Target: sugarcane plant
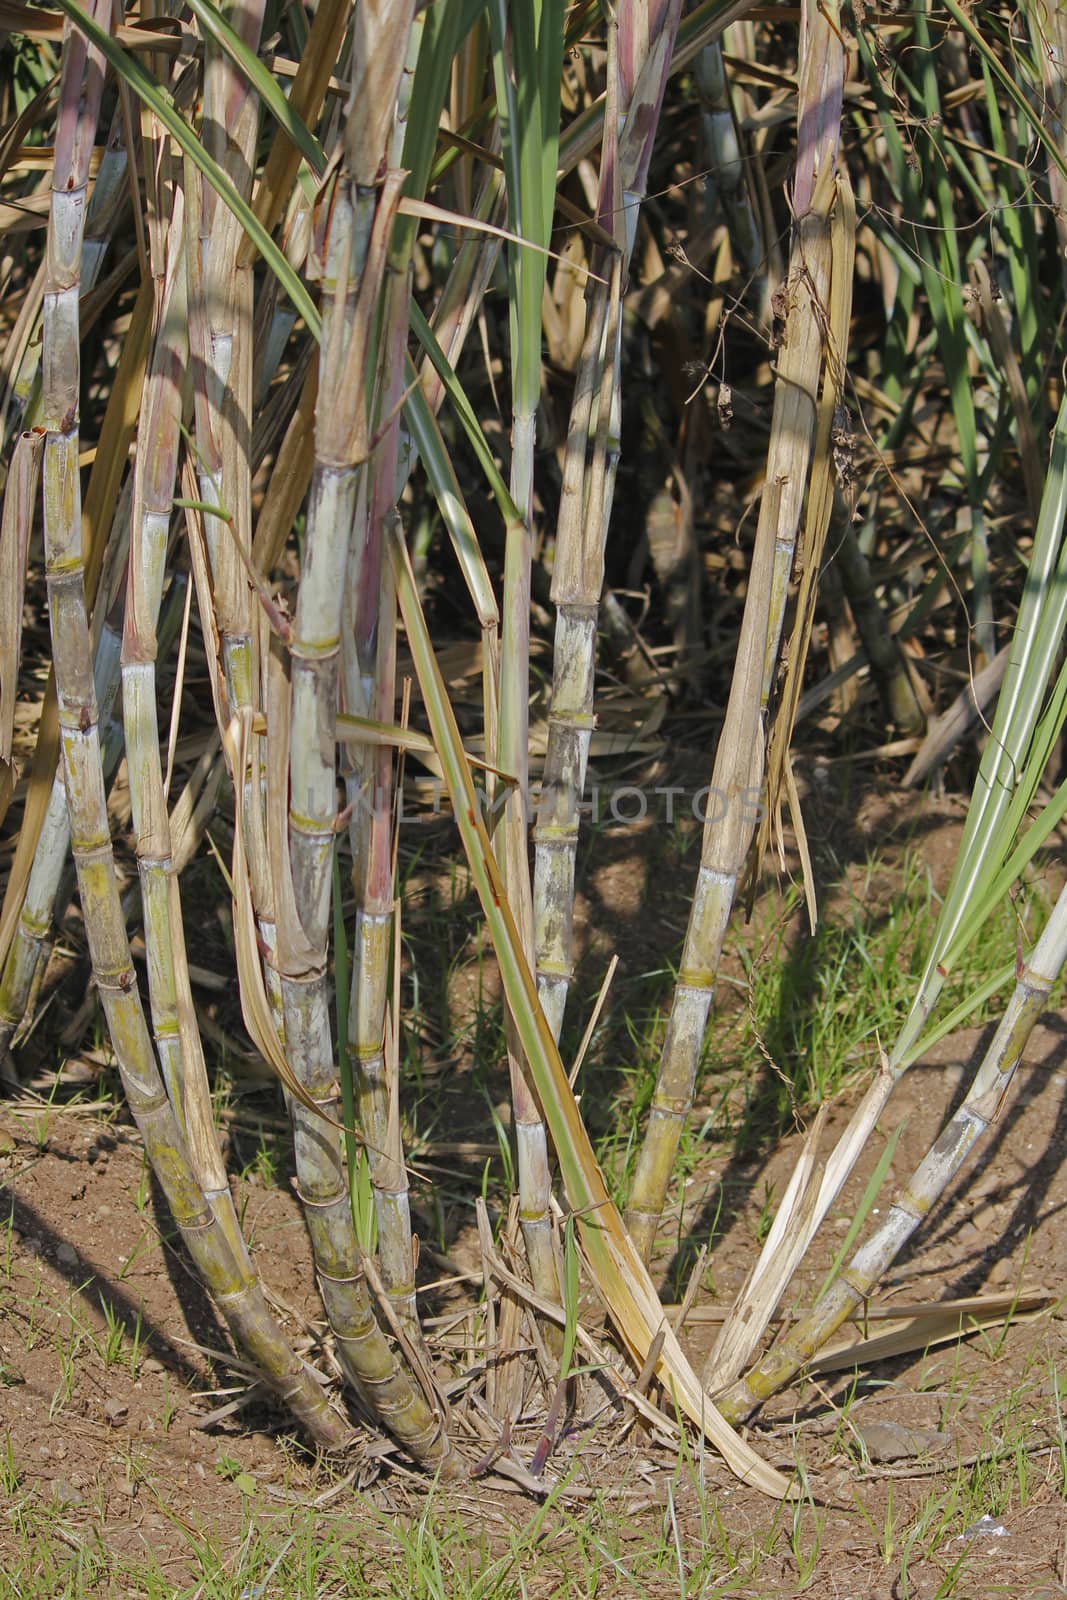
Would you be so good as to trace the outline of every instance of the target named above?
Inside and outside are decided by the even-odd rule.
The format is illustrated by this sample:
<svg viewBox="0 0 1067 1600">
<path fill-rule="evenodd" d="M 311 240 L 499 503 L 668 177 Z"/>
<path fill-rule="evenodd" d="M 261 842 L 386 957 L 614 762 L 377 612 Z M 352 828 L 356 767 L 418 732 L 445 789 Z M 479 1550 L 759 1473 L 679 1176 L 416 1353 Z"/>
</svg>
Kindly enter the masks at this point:
<svg viewBox="0 0 1067 1600">
<path fill-rule="evenodd" d="M 967 1097 L 882 1222 L 807 1316 L 764 1351 L 769 1321 L 898 1081 L 922 1048 L 948 972 L 1063 819 L 1067 784 L 1037 802 L 1065 717 L 1067 670 L 1056 664 L 1067 604 L 1067 401 L 1041 461 L 1041 321 L 1024 308 L 1010 325 L 976 267 L 982 321 L 972 327 L 949 179 L 933 190 L 940 251 L 925 234 L 927 195 L 890 112 L 876 21 L 824 0 L 806 0 L 774 121 L 790 132 L 786 233 L 774 238 L 761 130 L 743 123 L 731 63 L 760 48 L 765 19 L 743 0 L 617 0 L 616 4 L 466 0 L 322 0 L 313 12 L 176 0 L 165 27 L 95 1 L 57 0 L 64 17 L 56 106 L 41 92 L 0 147 L 1 182 L 33 120 L 51 131 L 47 232 L 1 373 L 8 449 L 0 543 L 0 815 L 22 803 L 0 922 L 0 1057 L 29 1022 L 74 873 L 92 969 L 127 1102 L 180 1233 L 240 1352 L 318 1449 L 345 1453 L 369 1424 L 430 1474 L 462 1477 L 519 1413 L 523 1386 L 508 1388 L 524 1316 L 550 1401 L 531 1470 L 541 1473 L 578 1341 L 624 1401 L 668 1435 L 686 1418 L 741 1479 L 780 1497 L 791 1485 L 734 1430 L 860 1306 L 991 1122 L 1067 953 L 1063 896 L 1029 955 L 1020 952 L 1004 1020 Z M 895 631 L 869 576 L 874 538 L 849 459 L 853 293 L 859 249 L 901 278 L 887 315 L 894 339 L 926 310 L 931 332 L 910 393 L 901 360 L 886 374 L 884 446 L 897 448 L 938 344 L 959 444 L 966 535 L 945 540 L 951 571 L 967 572 L 979 651 L 996 648 L 986 504 L 1011 413 L 1022 431 L 1035 528 L 1008 663 L 952 880 L 911 1011 L 828 1162 L 815 1159 L 822 1117 L 701 1377 L 649 1274 L 700 1072 L 734 901 L 754 892 L 788 816 L 810 867 L 792 751 L 835 526 L 854 563 L 844 589 L 891 714 L 915 733 L 925 712 L 899 643 L 940 604 L 941 570 Z M 707 157 L 719 171 L 696 232 L 737 275 L 775 362 L 760 494 L 689 916 L 646 1127 L 623 1206 L 602 1172 L 574 1086 L 577 860 L 605 649 L 601 628 L 625 454 L 634 280 L 661 261 L 650 189 L 676 75 L 691 71 Z M 400 819 L 409 759 L 443 784 L 500 985 L 518 1200 L 502 1253 L 482 1226 L 486 1289 L 507 1297 L 488 1349 L 490 1406 L 451 1411 L 423 1329 L 404 1117 L 405 979 Z M 280 1081 L 291 1121 L 296 1176 L 339 1388 L 271 1311 L 232 1200 L 190 975 L 180 877 L 219 794 L 232 801 L 229 885 L 239 1006 L 252 1045 Z M 1056 195 L 1067 174 L 1058 136 L 1063 98 L 1037 4 L 1012 49 L 950 1 L 942 19 L 980 61 L 993 143 L 1041 144 Z M 52 649 L 32 760 L 17 792 L 13 728 L 38 504 Z M 441 671 L 432 591 L 455 567 L 478 628 L 481 729 L 462 723 Z M 128 316 L 82 496 L 83 337 L 118 295 Z M 182 794 L 172 798 L 195 599 L 213 732 Z M 531 760 L 532 628 L 546 599 L 555 612 L 540 785 Z M 107 793 L 125 755 L 138 893 L 122 893 Z M 890 158 L 873 175 L 848 148 L 848 71 L 857 56 L 871 85 L 854 121 Z M 570 381 L 558 450 L 545 450 L 546 348 Z M 621 1372 L 577 1314 L 579 1267 L 607 1312 Z M 1006 254 L 1018 298 L 1038 245 L 1034 219 L 1008 225 Z M 934 127 L 942 106 L 933 61 L 897 86 Z M 696 338 L 708 374 L 721 358 L 725 295 Z M 681 520 L 698 483 L 690 460 L 665 501 Z M 930 9 L 917 3 L 907 27 L 931 51 Z M 144 1000 L 130 950 L 138 921 L 148 965 Z M 991 388 L 989 430 L 970 390 L 976 371 Z M 1014 167 L 1001 160 L 994 179 L 1011 202 Z M 874 222 L 858 220 L 854 175 Z M 30 40 L 53 27 L 24 16 Z"/>
</svg>

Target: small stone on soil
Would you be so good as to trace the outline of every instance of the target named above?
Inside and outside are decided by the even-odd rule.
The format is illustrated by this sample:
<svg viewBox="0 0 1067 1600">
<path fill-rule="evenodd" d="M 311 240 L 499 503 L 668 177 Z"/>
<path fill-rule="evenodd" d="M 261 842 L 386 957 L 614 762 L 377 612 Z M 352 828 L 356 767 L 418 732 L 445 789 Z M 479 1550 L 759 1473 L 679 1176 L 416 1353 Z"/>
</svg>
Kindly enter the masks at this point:
<svg viewBox="0 0 1067 1600">
<path fill-rule="evenodd" d="M 856 1425 L 871 1461 L 881 1463 L 916 1458 L 942 1451 L 952 1442 L 953 1437 L 951 1433 L 913 1427 L 892 1421 L 873 1421 Z"/>
</svg>

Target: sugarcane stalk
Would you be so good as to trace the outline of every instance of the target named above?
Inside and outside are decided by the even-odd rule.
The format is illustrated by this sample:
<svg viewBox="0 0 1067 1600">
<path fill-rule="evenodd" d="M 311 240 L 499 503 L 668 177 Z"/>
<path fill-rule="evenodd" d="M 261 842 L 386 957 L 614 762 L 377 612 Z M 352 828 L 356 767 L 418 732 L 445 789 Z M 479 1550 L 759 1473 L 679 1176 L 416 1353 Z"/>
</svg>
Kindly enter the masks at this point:
<svg viewBox="0 0 1067 1600">
<path fill-rule="evenodd" d="M 432 1410 L 406 1367 L 396 1360 L 374 1316 L 353 1223 L 351 1200 L 339 1132 L 298 1102 L 291 1103 L 299 1192 L 311 1240 L 318 1280 L 342 1368 L 377 1420 L 421 1463 L 454 1477 L 461 1469 L 445 1432 L 440 1414 Z M 341 1105 L 328 1028 L 329 986 L 325 976 L 295 984 L 283 979 L 287 1050 L 306 1093 L 336 1121 Z"/>
<path fill-rule="evenodd" d="M 1024 8 L 1036 58 L 1039 63 L 1044 90 L 1043 117 L 1056 144 L 1062 151 L 1067 145 L 1067 16 L 1057 0 L 1029 0 Z M 1067 286 L 1067 179 L 1055 161 L 1048 160 L 1046 173 L 1052 204 L 1052 210 L 1060 246 L 1061 271 Z"/>
<path fill-rule="evenodd" d="M 701 51 L 695 62 L 694 79 L 702 103 L 701 131 L 709 173 L 705 203 L 707 213 L 717 198 L 726 217 L 736 261 L 746 276 L 744 291 L 760 325 L 770 324 L 770 290 L 768 253 L 750 187 L 747 166 L 737 129 L 732 98 L 724 66 L 722 43 L 716 39 Z"/>
<path fill-rule="evenodd" d="M 349 746 L 350 775 L 345 779 L 352 811 L 350 826 L 357 908 L 348 1011 L 348 1055 L 374 1195 L 382 1282 L 394 1315 L 412 1339 L 419 1340 L 409 1193 L 400 1135 L 398 1061 L 387 1045 L 387 999 L 395 956 L 393 755 L 389 747 Z M 377 410 L 383 432 L 373 456 L 366 517 L 357 522 L 352 564 L 360 579 L 352 594 L 352 614 L 345 627 L 342 655 L 346 705 L 386 724 L 394 718 L 396 665 L 396 601 L 390 566 L 382 562 L 384 528 L 395 503 L 399 442 L 399 403 L 403 388 L 409 295 L 410 231 L 396 228 L 385 289 L 379 348 L 379 392 Z"/>
<path fill-rule="evenodd" d="M 399 954 L 395 913 L 394 760 L 389 748 L 363 751 L 363 804 L 356 807 L 363 845 L 357 857 L 357 928 L 349 1012 L 349 1040 L 357 1070 L 358 1100 L 376 1206 L 380 1263 L 385 1290 L 396 1316 L 415 1340 L 419 1339 L 415 1292 L 415 1262 L 407 1174 L 400 1133 L 398 1021 Z M 353 633 L 354 659 L 374 647 L 376 658 L 370 715 L 381 722 L 394 714 L 396 665 L 396 602 L 391 565 L 378 565 L 377 639 L 357 611 Z M 390 379 L 384 390 L 384 415 L 394 414 L 402 390 L 409 287 L 408 273 L 393 272 L 389 287 L 384 325 L 394 344 L 382 340 Z M 381 563 L 385 528 L 393 512 L 399 441 L 398 414 L 376 455 L 369 532 Z M 387 999 L 391 956 L 394 990 L 392 1031 L 387 1027 Z"/>
<path fill-rule="evenodd" d="M 46 578 L 59 710 L 60 737 L 73 852 L 93 968 L 128 1101 L 176 1224 L 241 1347 L 318 1443 L 338 1448 L 349 1435 L 308 1368 L 293 1354 L 270 1315 L 260 1287 L 244 1279 L 221 1227 L 201 1196 L 184 1139 L 162 1084 L 140 1000 L 121 911 L 106 806 L 84 584 L 79 469 L 79 269 L 89 162 L 105 76 L 100 55 L 66 25 L 48 235 L 43 331 L 44 527 Z M 94 6 L 95 20 L 106 28 L 110 20 L 110 6 Z"/>
<path fill-rule="evenodd" d="M 559 1042 L 573 970 L 573 920 L 575 867 L 580 823 L 579 804 L 584 788 L 594 717 L 594 680 L 599 596 L 603 581 L 603 526 L 594 538 L 584 496 L 587 445 L 605 370 L 608 293 L 598 285 L 592 296 L 569 425 L 560 501 L 552 595 L 557 608 L 551 710 L 535 831 L 534 914 L 538 993 L 555 1040 Z M 617 330 L 618 294 L 613 305 Z M 608 347 L 614 363 L 614 339 Z"/>
<path fill-rule="evenodd" d="M 511 448 L 510 493 L 518 514 L 508 516 L 505 536 L 498 730 L 488 758 L 506 775 L 503 802 L 493 844 L 527 958 L 533 965 L 534 949 L 531 885 L 527 854 L 529 830 L 529 651 L 535 432 L 541 388 L 541 337 L 545 266 L 543 251 L 551 237 L 559 134 L 559 87 L 563 45 L 563 9 L 555 0 L 536 11 L 493 5 L 488 10 L 498 114 L 501 126 L 510 229 L 537 249 L 511 245 L 507 251 L 511 353 Z M 505 1006 L 505 1029 L 515 1135 L 521 1225 L 533 1284 L 538 1293 L 556 1302 L 561 1294 L 550 1215 L 551 1181 L 545 1126 L 513 1017 Z"/>
<path fill-rule="evenodd" d="M 738 1424 L 793 1377 L 861 1303 L 870 1298 L 886 1271 L 962 1167 L 971 1151 L 997 1118 L 1032 1031 L 1067 960 L 1067 889 L 1063 890 L 1027 963 L 1020 962 L 1015 988 L 993 1040 L 962 1104 L 949 1120 L 908 1182 L 899 1190 L 877 1230 L 858 1249 L 816 1306 L 780 1339 L 754 1368 L 716 1400 L 725 1419 Z"/>
<path fill-rule="evenodd" d="M 844 52 L 835 8 L 810 4 L 802 8 L 797 170 L 793 193 L 794 231 L 789 270 L 780 303 L 785 313 L 763 496 L 731 690 L 714 763 L 702 841 L 701 863 L 663 1047 L 646 1135 L 637 1163 L 626 1212 L 626 1223 L 644 1259 L 649 1258 L 671 1178 L 681 1130 L 690 1109 L 725 936 L 741 872 L 758 820 L 764 779 L 766 706 L 776 665 L 809 468 L 821 384 L 828 353 L 824 348 L 831 265 L 830 217 L 835 198 L 835 171 L 843 90 Z"/>
<path fill-rule="evenodd" d="M 365 1277 L 362 1254 L 355 1233 L 339 1119 L 341 1101 L 329 1024 L 329 984 L 319 955 L 300 928 L 289 853 L 287 780 L 290 700 L 289 676 L 277 650 L 270 652 L 266 710 L 272 757 L 267 769 L 267 837 L 277 896 L 277 963 L 281 976 L 286 1051 L 302 1097 L 290 1096 L 298 1190 L 312 1246 L 318 1280 L 343 1371 L 374 1415 L 419 1462 L 454 1476 L 463 1470 L 436 1409 L 432 1409 L 408 1370 L 397 1362 L 376 1321 Z M 247 738 L 239 753 L 239 766 L 247 759 Z M 309 1100 L 325 1115 L 310 1109 Z"/>
<path fill-rule="evenodd" d="M 0 978 L 0 1051 L 18 1044 L 19 1035 L 31 1022 L 50 953 L 52 925 L 60 919 L 74 885 L 73 867 L 69 860 L 70 832 L 65 790 L 61 767 L 55 774 L 17 926 Z M 94 651 L 94 679 L 105 784 L 109 786 L 125 749 L 121 718 L 112 713 L 119 684 L 133 478 L 128 476 L 116 509 L 101 579 L 102 599 L 113 596 L 109 610 L 103 602 L 97 606 L 91 629 Z M 173 583 L 161 636 L 171 637 L 176 623 L 173 604 L 175 593 Z"/>
<path fill-rule="evenodd" d="M 95 285 L 127 197 L 128 162 L 121 117 L 117 112 L 96 171 L 86 210 L 81 262 L 81 294 L 86 295 Z M 11 333 L 6 357 L 22 346 L 23 353 L 0 400 L 0 436 L 6 441 L 15 430 L 33 425 L 37 421 L 41 397 L 41 343 L 39 333 L 41 297 L 37 294 L 36 290 L 28 296 L 17 326 Z"/>
<path fill-rule="evenodd" d="M 175 186 L 171 198 L 173 213 L 169 237 L 157 241 L 152 263 L 158 280 L 156 333 L 147 381 L 134 472 L 134 506 L 122 664 L 123 704 L 131 798 L 143 910 L 153 1031 L 163 1079 L 178 1125 L 186 1141 L 203 1196 L 227 1236 L 235 1264 L 251 1279 L 253 1272 L 239 1226 L 214 1125 L 205 1061 L 193 1010 L 180 900 L 172 853 L 170 825 L 161 763 L 156 681 L 157 627 L 164 580 L 181 430 L 184 371 L 188 360 L 183 191 Z"/>
<path fill-rule="evenodd" d="M 203 528 L 211 574 L 213 617 L 220 636 L 228 718 L 261 702 L 258 619 L 244 564 L 252 549 L 251 508 L 254 306 L 253 252 L 236 218 L 186 161 L 185 183 L 190 233 L 186 262 L 189 286 L 192 367 L 204 376 L 194 387 L 197 473 L 201 503 L 215 510 L 204 513 Z M 244 78 L 213 40 L 205 45 L 203 140 L 243 199 L 250 195 L 257 145 L 258 103 Z M 283 1009 L 277 972 L 269 956 L 276 946 L 272 881 L 262 829 L 263 740 L 252 740 L 252 765 L 236 792 L 248 825 L 248 850 L 267 992 L 273 1005 L 275 1033 L 284 1035 Z M 263 24 L 262 0 L 250 6 L 232 6 L 226 16 L 245 44 L 255 49 Z M 285 165 L 279 146 L 273 172 Z M 262 209 L 269 214 L 268 195 L 263 194 Z"/>
<path fill-rule="evenodd" d="M 65 788 L 61 769 L 54 780 L 14 939 L 0 977 L 0 1053 L 8 1049 L 18 1029 L 31 1017 L 50 948 L 51 929 L 61 894 L 61 883 L 69 870 L 70 828 Z M 106 782 L 113 772 L 123 749 L 122 726 L 111 714 L 120 679 L 121 616 L 105 624 L 94 655 L 94 687 L 101 730 L 102 765 Z"/>
<path fill-rule="evenodd" d="M 143 285 L 137 297 L 110 390 L 83 506 L 83 544 L 86 604 L 95 617 L 101 617 L 107 606 L 96 607 L 96 596 L 108 551 L 115 547 L 106 535 L 113 529 L 131 442 L 136 430 L 137 408 L 147 351 L 150 302 L 150 287 Z M 17 843 L 0 914 L 0 959 L 6 960 L 16 930 L 24 892 L 38 844 L 60 758 L 54 671 L 51 667 L 44 696 Z"/>
<path fill-rule="evenodd" d="M 189 206 L 199 199 L 199 234 L 196 260 L 189 251 L 190 298 L 193 363 L 203 362 L 205 376 L 196 391 L 197 451 L 201 501 L 219 509 L 203 519 L 231 711 L 258 701 L 250 593 L 239 549 L 251 549 L 250 471 L 253 283 L 251 265 L 238 260 L 244 231 L 230 209 L 220 203 L 211 185 L 194 182 L 189 170 L 186 185 Z M 210 42 L 205 51 L 203 141 L 244 198 L 250 193 L 258 126 L 257 99 L 223 51 Z M 232 9 L 229 19 L 253 48 L 262 25 L 262 0 Z"/>
<path fill-rule="evenodd" d="M 668 69 L 682 8 L 673 0 L 662 0 L 651 8 L 622 4 L 608 29 L 608 71 L 597 222 L 615 240 L 615 252 L 599 251 L 587 319 L 568 432 L 551 594 L 557 609 L 548 740 L 535 835 L 534 910 L 539 995 L 556 1040 L 560 1036 L 573 969 L 573 915 L 579 819 L 594 718 L 594 681 L 599 608 L 621 435 L 621 297 L 627 278 Z"/>
<path fill-rule="evenodd" d="M 821 303 L 826 362 L 817 406 L 806 502 L 793 576 L 798 577 L 790 638 L 784 652 L 779 645 L 782 620 L 772 607 L 762 689 L 762 705 L 769 715 L 773 694 L 774 710 L 767 742 L 763 813 L 747 858 L 746 886 L 749 908 L 757 891 L 767 848 L 772 839 L 781 842 L 783 801 L 788 801 L 803 866 L 810 923 L 815 927 L 817 912 L 802 814 L 791 764 L 790 750 L 808 656 L 834 496 L 834 462 L 837 449 L 844 449 L 847 413 L 842 404 L 845 359 L 851 316 L 856 227 L 855 208 L 846 173 L 839 172 L 826 236 L 821 239 L 823 279 L 830 287 L 829 299 Z M 779 671 L 779 653 L 786 656 Z"/>
<path fill-rule="evenodd" d="M 528 824 L 528 711 L 531 537 L 527 521 L 510 523 L 505 548 L 499 707 L 500 719 L 496 760 L 508 777 L 501 818 L 493 843 L 526 954 L 533 952 L 533 925 L 527 852 Z M 521 1227 L 534 1289 L 554 1301 L 560 1294 L 550 1210 L 551 1182 L 546 1130 L 541 1109 L 525 1067 L 521 1044 L 510 1013 L 505 1007 L 505 1026 L 516 1149 Z M 515 468 L 518 455 L 513 456 L 512 491 L 523 504 L 523 486 Z M 532 475 L 527 503 L 532 510 Z"/>
<path fill-rule="evenodd" d="M 921 734 L 926 724 L 925 711 L 920 703 L 899 642 L 889 630 L 887 618 L 875 595 L 870 566 L 852 526 L 847 524 L 840 529 L 835 548 L 835 562 L 860 640 L 865 650 L 887 722 L 905 734 Z"/>
<path fill-rule="evenodd" d="M 127 731 L 143 815 L 135 810 L 154 1024 L 169 1093 L 188 1136 L 203 1190 L 226 1229 L 237 1264 L 252 1273 L 229 1191 L 213 1124 L 204 1060 L 193 1011 L 156 729 L 154 635 L 182 418 L 182 369 L 191 352 L 202 375 L 195 389 L 201 500 L 218 511 L 204 517 L 230 710 L 258 702 L 251 596 L 240 555 L 251 550 L 251 494 L 253 281 L 251 263 L 237 260 L 243 234 L 230 209 L 219 204 L 212 188 L 192 181 L 192 163 L 185 160 L 186 186 L 166 187 L 165 144 L 151 164 L 148 240 L 161 333 L 148 391 L 154 424 L 138 453 L 137 510 L 131 554 L 131 602 L 127 622 L 124 697 L 135 706 Z M 203 141 L 244 198 L 250 194 L 258 125 L 257 101 L 220 49 L 206 42 Z M 262 7 L 233 7 L 235 27 L 245 43 L 254 49 L 262 26 Z M 262 904 L 269 905 L 263 831 L 253 828 L 251 857 Z M 272 929 L 266 917 L 260 933 L 269 949 Z M 237 804 L 248 806 L 250 797 L 238 787 Z"/>
<path fill-rule="evenodd" d="M 278 927 L 278 954 L 288 1056 L 306 1097 L 336 1113 L 340 1103 L 330 1026 L 326 969 L 332 864 L 337 822 L 336 726 L 342 615 L 352 541 L 357 541 L 357 647 L 365 671 L 378 623 L 380 540 L 369 517 L 364 465 L 371 450 L 366 370 L 402 175 L 382 172 L 414 10 L 411 0 L 394 5 L 365 6 L 357 14 L 344 159 L 329 193 L 320 253 L 323 271 L 323 327 L 315 431 L 316 450 L 299 595 L 290 637 L 291 736 L 286 738 L 289 791 L 287 827 L 275 826 L 289 847 L 273 846 L 275 873 L 292 873 Z M 324 1300 L 343 1367 L 380 1419 L 418 1460 L 453 1475 L 462 1469 L 437 1409 L 432 1410 L 406 1364 L 396 1361 L 373 1316 L 353 1216 L 341 1133 L 295 1100 L 292 1109 L 298 1180 Z M 276 773 L 268 772 L 269 816 L 280 815 Z M 395 494 L 395 462 L 383 493 Z M 281 730 L 280 703 L 267 723 Z"/>
<path fill-rule="evenodd" d="M 421 1344 L 414 1281 L 414 1250 L 398 1096 L 397 910 L 394 905 L 394 757 L 387 747 L 366 746 L 354 739 L 347 750 L 346 780 L 357 908 L 347 1023 L 347 1049 L 376 1212 L 382 1284 L 391 1315 L 417 1348 Z M 405 353 L 414 227 L 409 218 L 394 223 L 378 344 L 378 390 L 374 407 L 377 438 L 370 484 L 355 520 L 350 561 L 355 577 L 342 627 L 342 679 L 346 708 L 380 723 L 393 722 L 395 695 L 395 598 L 391 566 L 382 564 L 382 531 L 417 457 L 413 437 L 402 433 L 399 409 L 407 379 Z M 440 13 L 416 17 L 400 86 L 390 165 L 409 170 L 408 190 L 419 195 L 425 187 L 434 140 L 425 138 L 431 122 L 422 103 L 418 127 L 408 124 L 408 109 L 419 74 L 427 103 L 443 91 L 442 62 L 449 61 L 454 7 Z M 435 429 L 430 407 L 419 391 L 410 401 L 411 426 L 422 441 L 430 480 L 456 534 L 464 513 L 462 495 Z M 453 329 L 452 361 L 473 314 L 469 281 L 461 279 L 458 261 L 436 313 Z M 486 679 L 490 683 L 499 617 L 488 576 L 475 556 L 478 579 L 472 588 L 486 640 Z M 468 517 L 457 546 L 469 572 L 478 544 Z M 394 1021 L 387 1025 L 390 961 L 394 978 Z M 433 30 L 426 37 L 427 58 L 418 58 L 425 26 Z M 445 390 L 438 384 L 434 399 L 438 406 Z M 487 205 L 500 187 L 489 184 Z M 460 254 L 466 260 L 472 247 L 466 242 Z"/>
<path fill-rule="evenodd" d="M 356 515 L 362 465 L 359 444 L 347 451 L 345 435 L 363 396 L 341 393 L 346 348 L 366 337 L 355 329 L 357 299 L 367 257 L 375 194 L 360 195 L 342 177 L 331 199 L 323 278 L 323 336 L 316 415 L 316 465 L 313 472 L 300 588 L 290 641 L 293 710 L 290 761 L 290 832 L 293 875 L 300 920 L 311 946 L 325 953 L 337 811 L 335 740 L 338 662 L 347 559 Z"/>
</svg>

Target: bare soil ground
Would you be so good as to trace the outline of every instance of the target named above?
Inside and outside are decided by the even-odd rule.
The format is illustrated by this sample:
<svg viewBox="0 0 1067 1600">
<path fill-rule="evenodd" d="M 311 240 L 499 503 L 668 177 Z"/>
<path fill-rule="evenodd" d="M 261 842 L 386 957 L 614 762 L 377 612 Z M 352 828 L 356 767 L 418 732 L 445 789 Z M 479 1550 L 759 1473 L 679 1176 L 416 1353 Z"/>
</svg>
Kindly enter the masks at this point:
<svg viewBox="0 0 1067 1600">
<path fill-rule="evenodd" d="M 614 1411 L 587 1429 L 576 1422 L 546 1468 L 546 1482 L 570 1473 L 568 1492 L 547 1510 L 497 1477 L 433 1499 L 442 1534 L 460 1518 L 486 1561 L 512 1547 L 519 1553 L 493 1595 L 678 1595 L 682 1582 L 655 1553 L 676 1548 L 702 1576 L 694 1592 L 710 1594 L 910 1597 L 1067 1594 L 1067 1459 L 1060 1400 L 1065 1362 L 1064 1135 L 1067 1130 L 1067 1023 L 1051 1012 L 1034 1033 L 1025 1062 L 982 1150 L 927 1220 L 911 1253 L 894 1265 L 883 1295 L 900 1304 L 1038 1287 L 1052 1302 L 1038 1317 L 1010 1316 L 1005 1328 L 799 1385 L 772 1403 L 750 1432 L 757 1450 L 784 1469 L 802 1463 L 804 1498 L 797 1508 L 779 1508 L 738 1485 L 712 1458 L 676 1455 Z M 258 1595 L 239 1581 L 250 1547 L 302 1539 L 350 1552 L 346 1578 L 328 1574 L 313 1593 L 398 1593 L 398 1548 L 424 1512 L 424 1485 L 394 1456 L 328 1469 L 303 1453 L 230 1356 L 228 1338 L 191 1272 L 124 1114 L 0 1103 L 0 1476 L 7 1509 L 0 1522 L 0 1595 L 24 1592 L 2 1576 L 40 1517 L 69 1559 L 54 1593 Z M 655 1263 L 667 1283 L 677 1278 L 676 1240 L 705 1237 L 718 1213 L 712 1253 L 686 1338 L 699 1365 L 714 1334 L 700 1307 L 736 1293 L 799 1148 L 794 1133 L 766 1160 L 709 1137 L 686 1184 L 683 1214 Z M 913 1169 L 980 1058 L 991 1029 L 961 1031 L 906 1075 L 788 1303 L 799 1308 L 816 1292 L 888 1138 L 899 1133 L 880 1209 Z M 231 1147 L 235 1197 L 267 1286 L 292 1337 L 328 1365 L 305 1231 L 285 1172 L 274 1182 L 245 1135 Z M 478 1266 L 470 1216 L 458 1204 L 425 1267 L 439 1278 Z M 593 881 L 601 898 L 629 918 L 628 880 L 606 868 Z M 455 1564 L 440 1593 L 473 1588 L 472 1545 L 454 1543 Z M 950 858 L 958 807 L 928 840 L 936 877 Z M 447 1191 L 456 1153 L 478 1153 L 442 1142 L 425 1162 Z M 469 1285 L 426 1291 L 439 1314 L 456 1306 Z M 543 1422 L 543 1410 L 515 1434 L 526 1463 Z M 842 1128 L 861 1084 L 832 1107 L 828 1137 Z M 585 1382 L 579 1416 L 603 1412 L 595 1382 Z M 867 823 L 882 838 L 894 804 L 879 802 Z M 611 1557 L 588 1566 L 597 1545 Z"/>
</svg>

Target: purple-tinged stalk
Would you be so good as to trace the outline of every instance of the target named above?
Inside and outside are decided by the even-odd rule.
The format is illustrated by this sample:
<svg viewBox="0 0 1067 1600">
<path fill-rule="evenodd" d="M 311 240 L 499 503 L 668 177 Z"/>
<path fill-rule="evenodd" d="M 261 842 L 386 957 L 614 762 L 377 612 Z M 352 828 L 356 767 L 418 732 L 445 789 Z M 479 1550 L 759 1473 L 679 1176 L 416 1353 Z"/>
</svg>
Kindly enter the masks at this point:
<svg viewBox="0 0 1067 1600">
<path fill-rule="evenodd" d="M 356 907 L 346 1045 L 375 1203 L 382 1283 L 394 1313 L 412 1338 L 419 1339 L 408 1183 L 400 1135 L 398 1061 L 386 1048 L 387 1008 L 394 937 L 394 756 L 389 747 L 349 746 L 351 773 L 347 779 Z M 383 534 L 395 506 L 410 283 L 409 230 L 401 229 L 402 259 L 393 251 L 387 271 L 378 348 L 379 395 L 376 411 L 383 433 L 371 456 L 365 518 L 356 522 L 351 565 L 359 575 L 342 649 L 345 702 L 350 710 L 384 724 L 393 722 L 396 692 L 396 601 L 390 564 L 383 564 Z"/>
<path fill-rule="evenodd" d="M 745 300 L 751 304 L 759 325 L 770 326 L 770 260 L 755 202 L 745 156 L 738 133 L 732 95 L 726 74 L 721 40 L 714 40 L 696 58 L 694 76 L 701 103 L 701 127 L 702 145 L 710 175 L 706 183 L 705 206 L 708 213 L 718 204 L 726 216 L 736 263 L 746 276 Z"/>
</svg>

